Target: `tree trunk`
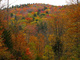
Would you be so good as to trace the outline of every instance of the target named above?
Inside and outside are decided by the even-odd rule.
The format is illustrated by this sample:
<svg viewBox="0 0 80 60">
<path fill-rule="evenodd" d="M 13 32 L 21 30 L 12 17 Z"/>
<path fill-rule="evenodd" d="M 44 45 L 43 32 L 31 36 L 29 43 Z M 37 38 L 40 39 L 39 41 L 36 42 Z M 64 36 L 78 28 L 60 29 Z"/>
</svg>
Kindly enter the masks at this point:
<svg viewBox="0 0 80 60">
<path fill-rule="evenodd" d="M 77 0 L 77 4 L 78 4 L 78 0 Z"/>
</svg>

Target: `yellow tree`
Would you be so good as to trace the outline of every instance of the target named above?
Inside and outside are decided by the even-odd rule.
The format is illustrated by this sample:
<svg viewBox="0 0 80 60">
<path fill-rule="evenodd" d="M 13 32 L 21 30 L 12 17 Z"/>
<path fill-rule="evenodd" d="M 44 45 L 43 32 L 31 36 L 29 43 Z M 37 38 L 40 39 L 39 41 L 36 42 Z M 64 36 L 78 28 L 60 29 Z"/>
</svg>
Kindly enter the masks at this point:
<svg viewBox="0 0 80 60">
<path fill-rule="evenodd" d="M 44 60 L 54 60 L 54 53 L 52 49 L 52 46 L 48 45 L 46 45 L 44 50 L 43 59 Z"/>
<path fill-rule="evenodd" d="M 79 18 L 80 14 L 79 12 L 80 8 L 80 4 L 76 5 L 72 5 L 71 7 L 73 8 L 69 9 L 70 14 L 69 15 L 70 22 L 71 22 L 69 26 L 68 24 L 69 28 L 68 30 L 69 32 L 69 37 L 74 40 L 75 43 L 74 44 L 76 48 L 76 49 L 80 49 L 79 47 L 80 43 L 79 38 L 80 40 L 79 35 L 80 37 L 80 28 L 79 30 L 80 26 L 79 28 L 80 23 L 79 19 L 80 21 L 80 16 Z M 79 58 L 79 54 L 78 54 L 80 51 L 77 50 L 76 52 L 78 53 L 74 53 L 78 55 L 75 57 Z"/>
<path fill-rule="evenodd" d="M 29 40 L 30 44 L 31 42 L 35 44 L 37 52 L 37 55 L 40 57 L 42 57 L 44 49 L 44 35 L 40 34 L 39 33 L 37 37 L 34 36 L 30 36 Z"/>
<path fill-rule="evenodd" d="M 64 19 L 65 19 L 64 21 L 66 20 L 68 22 L 65 24 L 65 30 L 66 30 L 62 37 L 63 38 L 62 42 L 63 42 L 63 46 L 65 47 L 63 48 L 63 57 L 62 57 L 63 59 L 68 59 L 68 60 L 75 59 L 75 60 L 78 60 L 79 59 L 79 54 L 78 54 L 80 51 L 79 50 L 80 49 L 79 46 L 80 44 L 79 45 L 80 41 L 79 41 L 80 32 L 79 31 L 80 29 L 79 29 L 79 25 L 80 25 L 79 19 L 80 19 L 79 15 L 80 16 L 80 13 L 78 13 L 80 9 L 79 7 L 80 5 L 70 5 L 69 7 L 66 7 L 66 10 L 67 12 L 66 12 L 66 15 Z M 68 19 L 65 19 L 67 17 Z M 75 49 L 76 49 L 76 50 Z M 64 57 L 64 58 L 63 57 Z"/>
</svg>

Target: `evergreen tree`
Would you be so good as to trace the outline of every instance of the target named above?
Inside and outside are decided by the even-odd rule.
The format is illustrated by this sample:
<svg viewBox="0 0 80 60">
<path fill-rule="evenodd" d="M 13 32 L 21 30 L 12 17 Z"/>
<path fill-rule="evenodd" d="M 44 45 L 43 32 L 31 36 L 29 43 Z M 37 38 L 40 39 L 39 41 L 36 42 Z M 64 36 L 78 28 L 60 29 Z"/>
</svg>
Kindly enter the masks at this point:
<svg viewBox="0 0 80 60">
<path fill-rule="evenodd" d="M 7 48 L 8 46 L 8 49 L 12 49 L 13 45 L 11 40 L 11 36 L 10 31 L 9 31 L 5 29 L 4 30 L 2 34 L 3 41 L 4 40 L 5 40 L 4 44 L 5 44 Z"/>
<path fill-rule="evenodd" d="M 59 37 L 56 37 L 56 42 L 54 46 L 53 45 L 53 49 L 55 54 L 55 60 L 60 60 L 61 55 L 62 57 L 63 48 L 63 44 L 61 42 Z"/>
</svg>

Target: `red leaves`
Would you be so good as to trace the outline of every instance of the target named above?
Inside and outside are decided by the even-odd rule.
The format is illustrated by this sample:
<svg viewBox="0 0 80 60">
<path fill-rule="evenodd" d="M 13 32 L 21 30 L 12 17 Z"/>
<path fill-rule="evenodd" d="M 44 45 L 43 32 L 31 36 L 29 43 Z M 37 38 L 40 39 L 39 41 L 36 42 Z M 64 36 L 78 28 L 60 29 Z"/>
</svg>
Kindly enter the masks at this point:
<svg viewBox="0 0 80 60">
<path fill-rule="evenodd" d="M 30 13 L 33 14 L 34 14 L 34 12 Z"/>
<path fill-rule="evenodd" d="M 38 19 L 39 19 L 39 17 L 35 17 Z"/>
<path fill-rule="evenodd" d="M 44 13 L 44 11 L 41 11 L 41 13 Z"/>
<path fill-rule="evenodd" d="M 27 20 L 32 20 L 32 18 L 26 17 L 28 18 L 24 18 Z"/>
<path fill-rule="evenodd" d="M 11 20 L 11 17 L 9 15 L 8 19 Z"/>
<path fill-rule="evenodd" d="M 1 30 L 0 31 L 0 35 L 3 33 L 4 29 L 3 29 Z"/>
<path fill-rule="evenodd" d="M 4 43 L 5 41 L 6 40 L 1 41 Z"/>
<path fill-rule="evenodd" d="M 27 48 L 26 51 L 26 55 L 27 55 L 31 57 L 31 52 L 28 50 L 31 48 Z"/>
<path fill-rule="evenodd" d="M 49 17 L 49 15 L 46 16 Z"/>
<path fill-rule="evenodd" d="M 26 28 L 28 33 L 32 35 L 34 35 L 38 32 L 36 32 L 37 30 L 36 29 L 36 25 L 27 25 Z"/>
<path fill-rule="evenodd" d="M 65 11 L 66 10 L 62 10 L 63 14 Z"/>
<path fill-rule="evenodd" d="M 56 24 L 60 23 L 58 22 L 60 21 L 56 21 Z"/>
<path fill-rule="evenodd" d="M 18 13 L 15 15 L 18 16 L 22 14 Z"/>
<path fill-rule="evenodd" d="M 6 20 L 2 21 L 5 23 L 8 21 Z"/>
<path fill-rule="evenodd" d="M 26 51 L 29 52 L 29 49 L 31 48 L 27 48 Z"/>
</svg>

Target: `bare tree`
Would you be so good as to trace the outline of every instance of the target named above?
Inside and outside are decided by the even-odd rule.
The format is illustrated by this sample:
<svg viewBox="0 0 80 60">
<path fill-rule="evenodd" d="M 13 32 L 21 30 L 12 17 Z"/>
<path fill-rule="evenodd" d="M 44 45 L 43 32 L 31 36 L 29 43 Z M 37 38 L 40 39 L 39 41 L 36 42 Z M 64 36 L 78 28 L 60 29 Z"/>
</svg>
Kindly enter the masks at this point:
<svg viewBox="0 0 80 60">
<path fill-rule="evenodd" d="M 9 0 L 7 0 L 7 21 L 8 23 L 8 19 L 9 11 Z"/>
<path fill-rule="evenodd" d="M 77 0 L 77 4 L 78 4 L 78 0 Z"/>
<path fill-rule="evenodd" d="M 67 0 L 65 1 L 69 4 L 78 4 L 79 2 L 79 0 Z"/>
</svg>

